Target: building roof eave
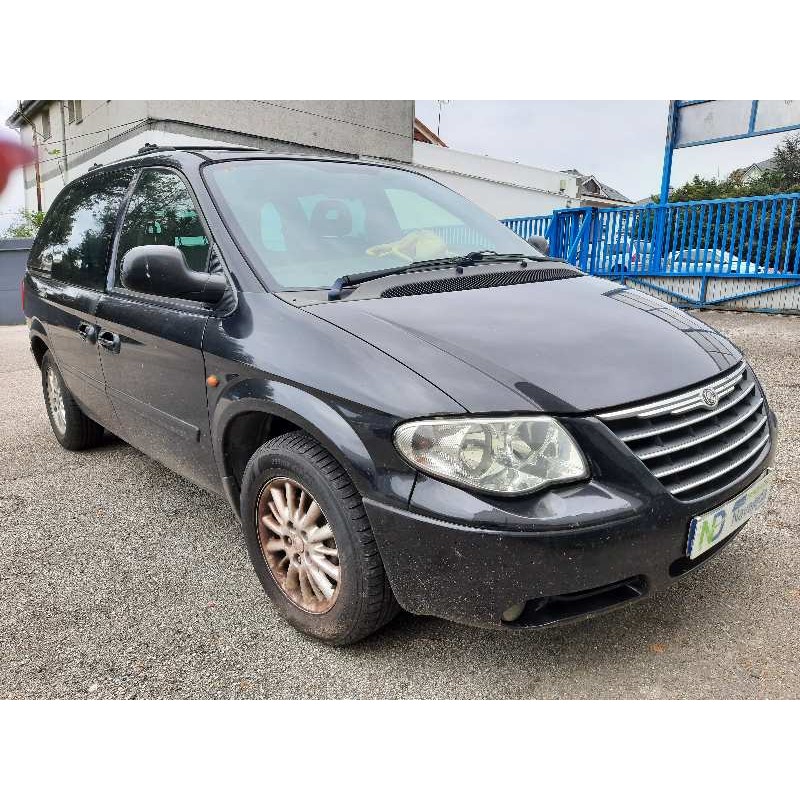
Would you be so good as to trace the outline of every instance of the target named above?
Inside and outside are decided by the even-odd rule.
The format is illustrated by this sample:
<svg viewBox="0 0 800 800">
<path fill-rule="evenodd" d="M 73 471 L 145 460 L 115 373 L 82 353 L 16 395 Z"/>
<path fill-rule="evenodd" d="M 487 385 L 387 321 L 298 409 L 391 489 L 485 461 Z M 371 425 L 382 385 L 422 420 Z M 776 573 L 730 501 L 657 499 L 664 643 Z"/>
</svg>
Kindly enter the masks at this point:
<svg viewBox="0 0 800 800">
<path fill-rule="evenodd" d="M 413 132 L 413 138 L 418 141 L 421 141 L 443 147 L 447 147 L 446 143 L 424 123 L 419 118 L 415 117 L 414 119 Z"/>
<path fill-rule="evenodd" d="M 49 101 L 45 100 L 22 100 L 12 114 L 7 118 L 6 123 L 7 126 L 18 129 L 27 123 L 27 118 L 34 114 Z"/>
</svg>

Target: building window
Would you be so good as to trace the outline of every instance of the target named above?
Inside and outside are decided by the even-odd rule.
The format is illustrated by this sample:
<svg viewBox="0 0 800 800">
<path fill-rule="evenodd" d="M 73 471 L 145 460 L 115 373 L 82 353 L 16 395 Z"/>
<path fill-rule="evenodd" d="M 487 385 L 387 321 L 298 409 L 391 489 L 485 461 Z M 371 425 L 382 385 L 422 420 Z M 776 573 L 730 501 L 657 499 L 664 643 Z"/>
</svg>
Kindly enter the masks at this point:
<svg viewBox="0 0 800 800">
<path fill-rule="evenodd" d="M 43 111 L 41 119 L 41 136 L 43 141 L 48 141 L 51 135 L 50 112 L 49 106 Z"/>
<path fill-rule="evenodd" d="M 79 123 L 83 120 L 82 113 L 82 100 L 67 100 L 68 120 L 69 123 Z"/>
</svg>

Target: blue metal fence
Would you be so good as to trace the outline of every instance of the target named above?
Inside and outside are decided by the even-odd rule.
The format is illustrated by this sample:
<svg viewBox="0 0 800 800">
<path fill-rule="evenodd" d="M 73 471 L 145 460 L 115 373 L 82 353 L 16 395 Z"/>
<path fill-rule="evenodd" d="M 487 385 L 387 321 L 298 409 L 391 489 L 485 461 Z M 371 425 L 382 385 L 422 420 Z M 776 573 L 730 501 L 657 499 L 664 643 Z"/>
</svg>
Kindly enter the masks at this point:
<svg viewBox="0 0 800 800">
<path fill-rule="evenodd" d="M 537 236 L 548 237 L 550 223 L 552 222 L 552 216 L 548 215 L 536 216 L 506 219 L 502 221 L 522 238 L 527 239 L 532 236 Z"/>
<path fill-rule="evenodd" d="M 690 276 L 765 280 L 770 284 L 758 284 L 760 288 L 741 290 L 722 299 L 729 300 L 795 286 L 800 282 L 800 194 L 782 194 L 770 196 L 687 202 L 608 209 L 584 208 L 557 210 L 549 217 L 533 217 L 504 220 L 505 224 L 525 237 L 528 230 L 546 228 L 551 254 L 569 261 L 588 273 L 618 279 L 639 279 Z M 676 298 L 695 305 L 706 304 L 704 280 L 700 299 L 673 292 Z"/>
<path fill-rule="evenodd" d="M 432 228 L 433 232 L 439 236 L 448 246 L 466 246 L 478 250 L 491 248 L 492 244 L 490 239 L 462 223 L 457 225 L 441 226 Z M 410 233 L 419 229 L 411 228 L 403 231 L 404 234 Z"/>
</svg>

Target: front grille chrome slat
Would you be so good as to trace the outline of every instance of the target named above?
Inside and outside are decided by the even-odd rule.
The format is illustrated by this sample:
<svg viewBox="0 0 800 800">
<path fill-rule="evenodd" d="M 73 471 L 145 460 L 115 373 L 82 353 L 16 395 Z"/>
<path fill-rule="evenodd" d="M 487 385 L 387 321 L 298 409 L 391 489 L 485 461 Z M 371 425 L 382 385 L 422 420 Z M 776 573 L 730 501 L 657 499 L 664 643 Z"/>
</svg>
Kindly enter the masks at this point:
<svg viewBox="0 0 800 800">
<path fill-rule="evenodd" d="M 759 453 L 762 449 L 769 441 L 769 433 L 767 432 L 756 444 L 755 446 L 744 455 L 716 472 L 702 477 L 702 478 L 679 485 L 672 490 L 673 494 L 677 494 L 682 493 L 723 476 L 730 471 L 746 463 Z"/>
<path fill-rule="evenodd" d="M 718 393 L 737 383 L 743 375 L 746 369 L 746 365 L 742 365 L 731 374 L 724 378 L 687 392 L 662 400 L 630 408 L 602 413 L 598 416 L 605 421 L 635 417 L 648 417 L 661 415 L 686 405 L 693 401 L 699 402 L 699 408 L 704 405 L 702 401 L 702 392 L 709 388 L 713 389 Z M 684 406 L 683 410 L 688 410 Z"/>
<path fill-rule="evenodd" d="M 664 456 L 714 439 L 732 430 L 740 425 L 760 409 L 763 404 L 763 398 L 760 398 L 746 409 L 743 414 L 725 425 L 713 428 L 710 432 L 694 438 L 687 438 L 671 446 L 661 447 L 638 453 L 640 459 L 645 460 Z"/>
<path fill-rule="evenodd" d="M 707 407 L 704 401 L 693 398 L 692 400 L 683 402 L 668 409 L 672 415 L 684 413 L 693 410 Z M 716 390 L 717 398 L 724 398 L 735 390 L 737 384 L 730 384 Z M 642 414 L 639 416 L 647 418 L 655 416 L 661 416 L 664 411 L 660 410 L 652 410 Z"/>
<path fill-rule="evenodd" d="M 655 401 L 603 412 L 598 416 L 647 467 L 669 492 L 683 500 L 691 500 L 719 490 L 736 481 L 757 463 L 770 440 L 766 404 L 751 369 L 745 362 L 724 375 L 698 387 Z M 717 402 L 711 406 L 705 402 L 711 388 Z"/>
<path fill-rule="evenodd" d="M 741 401 L 752 392 L 755 386 L 754 382 L 750 381 L 732 398 L 706 413 L 696 414 L 665 425 L 645 429 L 637 428 L 635 432 L 619 434 L 620 438 L 626 442 L 673 432 L 682 428 L 704 422 L 728 410 Z"/>
<path fill-rule="evenodd" d="M 749 430 L 733 442 L 697 458 L 681 462 L 672 466 L 653 470 L 653 474 L 658 478 L 661 478 L 691 469 L 718 458 L 742 445 L 750 439 L 759 431 L 763 428 L 766 423 L 766 418 L 761 418 L 755 425 L 751 426 Z"/>
</svg>

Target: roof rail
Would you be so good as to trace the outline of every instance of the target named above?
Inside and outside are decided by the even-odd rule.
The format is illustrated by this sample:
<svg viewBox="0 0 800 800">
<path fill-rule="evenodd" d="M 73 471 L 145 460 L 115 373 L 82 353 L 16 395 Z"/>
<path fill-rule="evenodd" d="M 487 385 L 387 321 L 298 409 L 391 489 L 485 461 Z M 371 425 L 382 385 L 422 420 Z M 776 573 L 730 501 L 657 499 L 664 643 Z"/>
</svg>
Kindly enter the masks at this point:
<svg viewBox="0 0 800 800">
<path fill-rule="evenodd" d="M 146 142 L 143 146 L 138 149 L 137 154 L 145 154 L 151 152 L 163 150 L 174 150 L 175 148 L 171 146 L 167 145 L 161 145 L 149 143 Z"/>
</svg>

